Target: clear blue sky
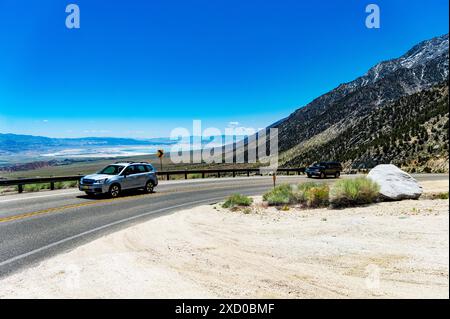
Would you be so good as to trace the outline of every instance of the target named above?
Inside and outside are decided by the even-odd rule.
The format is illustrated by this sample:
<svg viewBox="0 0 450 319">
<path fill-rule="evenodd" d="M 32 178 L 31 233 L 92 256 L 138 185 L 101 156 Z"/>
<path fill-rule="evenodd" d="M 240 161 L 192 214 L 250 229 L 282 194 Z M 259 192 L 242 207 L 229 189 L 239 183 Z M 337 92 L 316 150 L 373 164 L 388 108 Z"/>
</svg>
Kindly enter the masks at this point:
<svg viewBox="0 0 450 319">
<path fill-rule="evenodd" d="M 448 0 L 411 1 L 381 0 L 290 1 L 276 0 L 152 0 L 114 1 L 92 0 L 44 0 L 34 1 L 0 0 L 0 132 L 6 132 L 52 136 L 115 136 L 146 137 L 167 136 L 172 128 L 182 126 L 191 128 L 193 118 L 202 120 L 204 126 L 215 126 L 223 130 L 230 121 L 249 127 L 263 127 L 288 115 L 297 108 L 340 84 L 363 74 L 377 62 L 399 56 L 417 42 L 448 32 Z M 81 11 L 81 29 L 71 31 L 65 27 L 65 6 L 70 3 L 78 4 Z M 375 3 L 381 7 L 381 29 L 365 28 L 365 5 Z"/>
</svg>

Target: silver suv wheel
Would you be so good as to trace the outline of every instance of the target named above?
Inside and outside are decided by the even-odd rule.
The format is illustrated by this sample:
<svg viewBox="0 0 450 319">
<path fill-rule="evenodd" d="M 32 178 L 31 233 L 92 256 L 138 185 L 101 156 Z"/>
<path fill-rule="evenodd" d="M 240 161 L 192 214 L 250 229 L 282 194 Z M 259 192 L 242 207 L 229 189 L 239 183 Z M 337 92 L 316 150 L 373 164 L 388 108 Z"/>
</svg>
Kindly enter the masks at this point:
<svg viewBox="0 0 450 319">
<path fill-rule="evenodd" d="M 109 192 L 110 196 L 114 198 L 119 196 L 120 192 L 120 187 L 117 185 L 115 184 L 111 186 Z"/>
<path fill-rule="evenodd" d="M 145 192 L 148 193 L 153 193 L 153 189 L 154 189 L 153 183 L 149 181 L 149 182 L 146 183 L 145 188 Z"/>
</svg>

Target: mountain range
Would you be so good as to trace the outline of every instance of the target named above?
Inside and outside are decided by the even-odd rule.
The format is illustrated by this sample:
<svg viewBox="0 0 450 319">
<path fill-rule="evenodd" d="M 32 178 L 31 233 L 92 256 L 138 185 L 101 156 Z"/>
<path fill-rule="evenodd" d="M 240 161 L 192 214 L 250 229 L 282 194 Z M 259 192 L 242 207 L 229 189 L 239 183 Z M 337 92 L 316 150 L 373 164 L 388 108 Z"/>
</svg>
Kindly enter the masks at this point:
<svg viewBox="0 0 450 319">
<path fill-rule="evenodd" d="M 52 138 L 40 136 L 11 134 L 4 134 L 0 133 L 0 155 L 11 155 L 30 151 L 31 152 L 40 152 L 48 150 L 54 150 L 63 148 L 100 146 L 104 147 L 121 146 L 125 145 L 129 146 L 150 145 L 167 145 L 175 143 L 168 138 L 135 139 L 129 138 L 99 137 L 73 138 Z"/>
</svg>

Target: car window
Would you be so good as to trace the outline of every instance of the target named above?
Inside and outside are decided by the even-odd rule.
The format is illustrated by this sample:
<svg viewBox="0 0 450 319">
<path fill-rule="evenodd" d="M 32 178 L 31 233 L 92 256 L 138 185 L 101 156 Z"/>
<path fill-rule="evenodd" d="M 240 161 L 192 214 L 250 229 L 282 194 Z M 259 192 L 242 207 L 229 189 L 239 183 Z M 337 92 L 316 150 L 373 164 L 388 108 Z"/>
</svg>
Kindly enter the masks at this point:
<svg viewBox="0 0 450 319">
<path fill-rule="evenodd" d="M 147 171 L 152 172 L 154 170 L 152 166 L 150 165 L 146 165 Z"/>
<path fill-rule="evenodd" d="M 109 165 L 99 172 L 100 174 L 113 175 L 117 175 L 123 170 L 124 166 L 114 165 Z"/>
<path fill-rule="evenodd" d="M 147 171 L 145 165 L 137 165 L 136 168 L 136 173 L 146 173 Z"/>
<path fill-rule="evenodd" d="M 125 170 L 124 174 L 127 175 L 131 175 L 135 173 L 134 166 L 128 166 Z"/>
</svg>

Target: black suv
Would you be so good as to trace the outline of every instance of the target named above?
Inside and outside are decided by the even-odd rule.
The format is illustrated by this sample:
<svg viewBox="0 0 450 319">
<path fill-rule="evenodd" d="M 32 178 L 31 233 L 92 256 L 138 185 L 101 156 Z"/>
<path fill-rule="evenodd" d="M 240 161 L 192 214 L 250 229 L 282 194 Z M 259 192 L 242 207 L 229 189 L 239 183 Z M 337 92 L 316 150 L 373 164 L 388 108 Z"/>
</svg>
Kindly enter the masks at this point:
<svg viewBox="0 0 450 319">
<path fill-rule="evenodd" d="M 314 176 L 317 176 L 321 178 L 324 178 L 328 176 L 333 176 L 338 179 L 342 170 L 342 166 L 341 163 L 337 162 L 320 162 L 314 164 L 306 169 L 306 173 L 308 178 L 310 178 Z"/>
</svg>

